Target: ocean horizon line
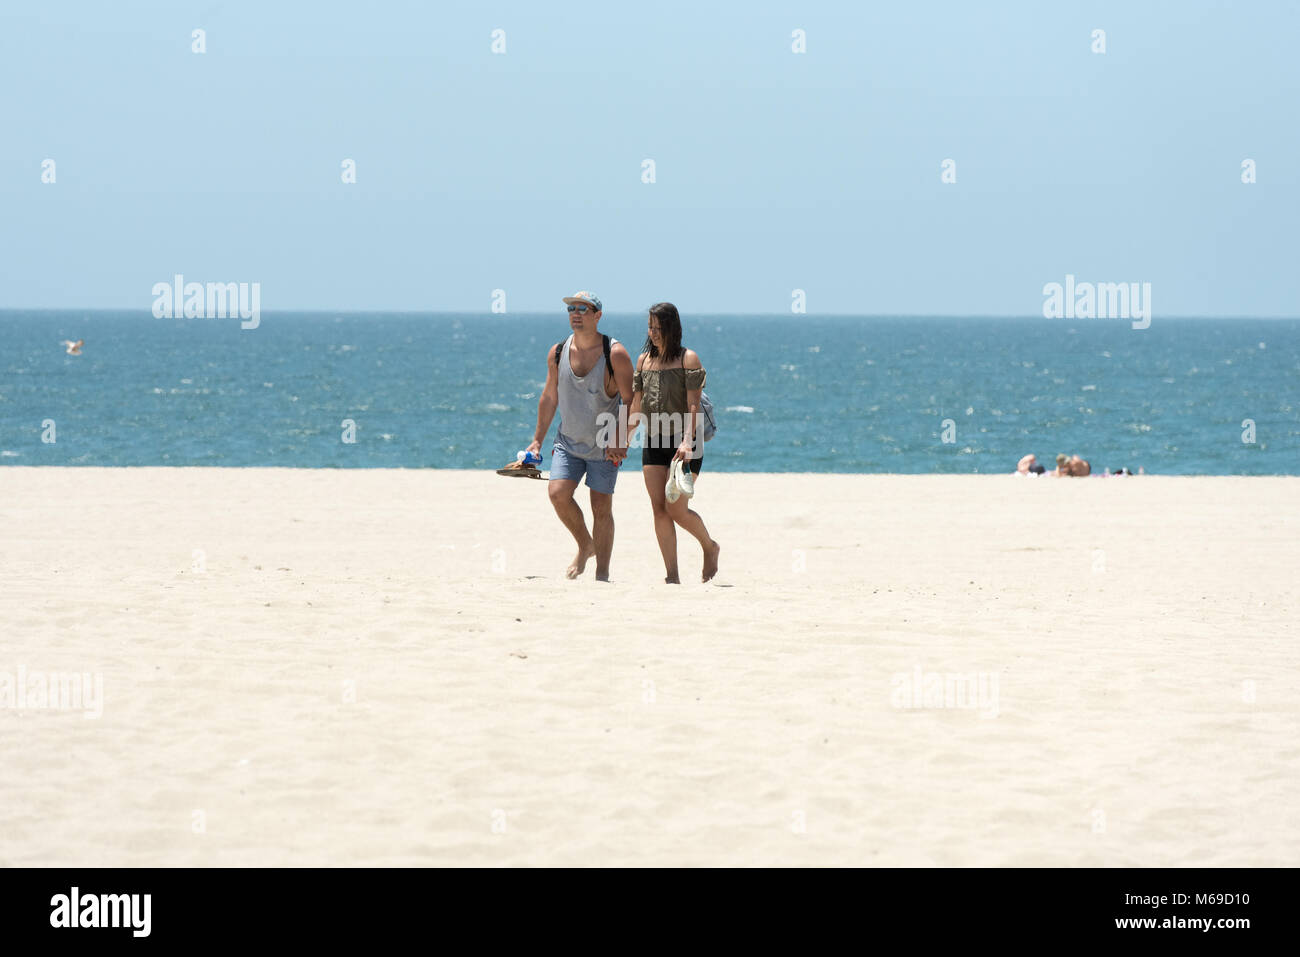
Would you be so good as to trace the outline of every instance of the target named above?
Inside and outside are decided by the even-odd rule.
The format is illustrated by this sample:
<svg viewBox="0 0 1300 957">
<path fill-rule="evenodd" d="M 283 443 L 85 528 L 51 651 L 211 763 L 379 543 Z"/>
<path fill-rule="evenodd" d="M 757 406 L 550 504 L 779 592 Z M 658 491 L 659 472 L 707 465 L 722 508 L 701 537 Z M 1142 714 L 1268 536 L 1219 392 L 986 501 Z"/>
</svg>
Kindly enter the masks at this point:
<svg viewBox="0 0 1300 957">
<path fill-rule="evenodd" d="M 686 312 L 685 318 L 801 319 L 850 319 L 881 320 L 904 319 L 933 320 L 995 320 L 1049 322 L 1058 324 L 1068 322 L 1111 322 L 1119 320 L 1093 317 L 1056 318 L 1033 314 L 964 313 L 960 314 L 928 313 L 886 313 L 813 312 L 801 313 L 732 311 L 728 312 Z M 347 309 L 298 307 L 285 309 L 261 309 L 262 317 L 286 316 L 339 317 L 398 316 L 465 319 L 543 318 L 549 321 L 556 319 L 560 310 L 515 310 L 505 313 L 493 313 L 489 310 L 361 309 Z M 155 318 L 150 307 L 80 306 L 0 307 L 0 315 L 32 313 L 140 313 L 141 317 Z M 1300 315 L 1241 315 L 1171 314 L 1152 317 L 1154 321 L 1300 321 Z M 609 317 L 641 316 L 646 310 L 605 310 L 601 315 Z"/>
</svg>

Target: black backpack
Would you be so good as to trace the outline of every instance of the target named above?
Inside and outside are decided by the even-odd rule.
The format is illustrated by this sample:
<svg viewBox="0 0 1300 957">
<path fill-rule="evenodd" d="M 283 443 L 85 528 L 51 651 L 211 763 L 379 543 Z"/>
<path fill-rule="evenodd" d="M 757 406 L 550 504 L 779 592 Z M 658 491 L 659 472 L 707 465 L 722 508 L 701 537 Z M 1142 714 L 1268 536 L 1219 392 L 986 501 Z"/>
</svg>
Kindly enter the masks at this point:
<svg viewBox="0 0 1300 957">
<path fill-rule="evenodd" d="M 608 335 L 602 334 L 602 340 L 604 358 L 606 363 L 606 375 L 612 378 L 611 345 L 611 341 Z M 555 358 L 557 366 L 557 373 L 563 348 L 568 339 L 567 338 L 556 345 Z"/>
</svg>

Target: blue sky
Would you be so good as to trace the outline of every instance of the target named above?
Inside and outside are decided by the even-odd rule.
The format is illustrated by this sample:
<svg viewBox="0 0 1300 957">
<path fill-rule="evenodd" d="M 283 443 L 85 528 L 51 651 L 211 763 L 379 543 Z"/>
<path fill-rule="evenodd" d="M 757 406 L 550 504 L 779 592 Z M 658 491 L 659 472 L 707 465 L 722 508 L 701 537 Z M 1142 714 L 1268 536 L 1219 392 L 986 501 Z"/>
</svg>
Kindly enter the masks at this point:
<svg viewBox="0 0 1300 957">
<path fill-rule="evenodd" d="M 0 8 L 0 254 L 0 307 L 150 308 L 152 285 L 181 272 L 187 280 L 261 282 L 263 309 L 488 311 L 493 289 L 505 289 L 509 312 L 556 309 L 558 297 L 582 286 L 599 292 L 609 311 L 636 311 L 665 298 L 689 312 L 789 312 L 794 288 L 805 289 L 809 313 L 1030 315 L 1040 312 L 1045 282 L 1151 282 L 1155 315 L 1297 316 L 1295 218 L 1300 209 L 1300 59 L 1290 46 L 1300 34 L 1300 5 L 1285 2 L 1225 3 L 598 3 L 370 4 L 221 2 L 7 3 Z M 191 53 L 191 30 L 206 29 L 207 53 Z M 793 29 L 807 31 L 807 54 L 791 53 Z M 1240 182 L 1244 158 L 1256 160 L 1258 183 Z M 357 161 L 357 183 L 340 182 L 343 159 Z M 941 162 L 956 160 L 957 183 L 941 183 Z M 41 183 L 41 162 L 55 159 L 57 183 Z M 1093 29 L 1106 30 L 1106 54 L 1091 52 Z M 491 32 L 505 30 L 506 54 L 493 55 Z M 656 161 L 656 183 L 641 182 L 645 158 Z"/>
</svg>

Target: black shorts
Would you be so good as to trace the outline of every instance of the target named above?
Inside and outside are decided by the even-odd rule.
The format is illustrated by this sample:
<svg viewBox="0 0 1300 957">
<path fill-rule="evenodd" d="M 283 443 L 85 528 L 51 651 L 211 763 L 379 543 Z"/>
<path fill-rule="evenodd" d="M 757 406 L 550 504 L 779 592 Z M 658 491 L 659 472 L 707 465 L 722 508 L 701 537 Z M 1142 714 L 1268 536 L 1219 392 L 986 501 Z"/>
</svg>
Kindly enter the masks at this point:
<svg viewBox="0 0 1300 957">
<path fill-rule="evenodd" d="M 670 444 L 660 441 L 660 447 L 651 447 L 652 438 L 647 436 L 647 442 L 642 451 L 642 466 L 656 466 L 669 467 L 683 439 L 679 436 Z M 687 460 L 689 470 L 693 475 L 697 475 L 701 472 L 703 458 L 702 453 L 699 457 Z"/>
</svg>

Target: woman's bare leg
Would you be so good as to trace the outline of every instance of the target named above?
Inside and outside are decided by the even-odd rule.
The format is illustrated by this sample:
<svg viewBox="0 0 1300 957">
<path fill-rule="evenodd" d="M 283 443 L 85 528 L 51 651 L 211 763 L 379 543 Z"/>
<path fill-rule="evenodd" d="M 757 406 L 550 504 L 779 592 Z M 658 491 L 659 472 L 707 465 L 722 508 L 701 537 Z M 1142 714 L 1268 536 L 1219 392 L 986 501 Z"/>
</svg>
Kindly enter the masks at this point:
<svg viewBox="0 0 1300 957">
<path fill-rule="evenodd" d="M 673 503 L 665 503 L 667 514 L 673 522 L 695 537 L 702 547 L 704 559 L 702 570 L 702 581 L 707 582 L 717 574 L 720 545 L 711 538 L 703 521 L 699 514 L 689 508 L 689 500 L 683 496 Z M 699 475 L 693 478 L 698 486 Z"/>
<path fill-rule="evenodd" d="M 643 465 L 642 471 L 646 487 L 650 498 L 656 535 L 666 571 L 666 582 L 672 584 L 679 583 L 676 541 L 675 524 L 667 509 L 668 505 L 665 494 L 668 468 L 663 466 Z"/>
</svg>

